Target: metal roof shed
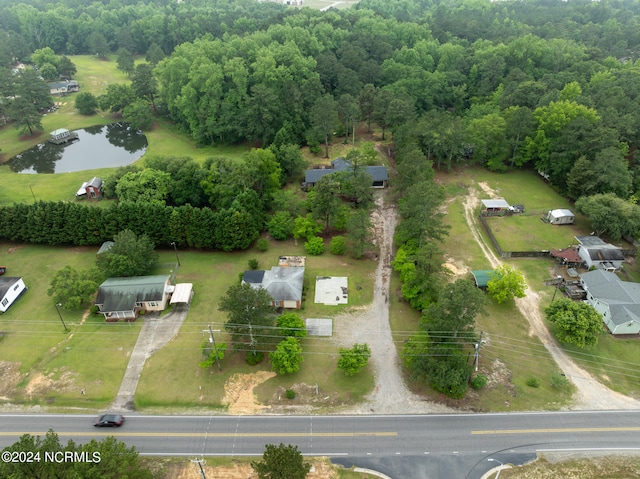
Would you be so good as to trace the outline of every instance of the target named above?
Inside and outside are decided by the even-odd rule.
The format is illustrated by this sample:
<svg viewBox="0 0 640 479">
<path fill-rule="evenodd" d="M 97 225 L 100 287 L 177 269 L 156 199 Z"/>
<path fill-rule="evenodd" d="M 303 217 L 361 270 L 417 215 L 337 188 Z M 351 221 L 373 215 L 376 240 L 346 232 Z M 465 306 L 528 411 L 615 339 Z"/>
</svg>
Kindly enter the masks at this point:
<svg viewBox="0 0 640 479">
<path fill-rule="evenodd" d="M 180 283 L 175 285 L 175 288 L 170 301 L 170 304 L 182 303 L 186 304 L 190 302 L 192 291 L 193 283 Z"/>
</svg>

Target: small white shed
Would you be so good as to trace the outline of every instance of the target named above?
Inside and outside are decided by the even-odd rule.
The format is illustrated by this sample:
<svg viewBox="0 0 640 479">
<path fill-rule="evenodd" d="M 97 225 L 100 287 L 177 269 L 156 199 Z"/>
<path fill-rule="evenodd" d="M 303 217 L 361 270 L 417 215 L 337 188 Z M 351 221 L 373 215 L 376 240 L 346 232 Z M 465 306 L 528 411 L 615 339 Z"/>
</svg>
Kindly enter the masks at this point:
<svg viewBox="0 0 640 479">
<path fill-rule="evenodd" d="M 575 217 L 574 213 L 567 209 L 556 209 L 548 212 L 547 215 L 547 219 L 550 224 L 560 225 L 565 224 L 573 224 L 575 221 Z"/>
</svg>

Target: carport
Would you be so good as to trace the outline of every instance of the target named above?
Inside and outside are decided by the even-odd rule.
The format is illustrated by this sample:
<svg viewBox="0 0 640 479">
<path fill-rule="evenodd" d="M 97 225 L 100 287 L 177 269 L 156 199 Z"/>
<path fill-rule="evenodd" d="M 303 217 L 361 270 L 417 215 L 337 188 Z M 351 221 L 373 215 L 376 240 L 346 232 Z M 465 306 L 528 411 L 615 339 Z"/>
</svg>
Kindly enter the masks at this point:
<svg viewBox="0 0 640 479">
<path fill-rule="evenodd" d="M 192 283 L 181 283 L 176 285 L 169 304 L 177 304 L 182 303 L 186 304 L 190 303 L 192 292 Z"/>
</svg>

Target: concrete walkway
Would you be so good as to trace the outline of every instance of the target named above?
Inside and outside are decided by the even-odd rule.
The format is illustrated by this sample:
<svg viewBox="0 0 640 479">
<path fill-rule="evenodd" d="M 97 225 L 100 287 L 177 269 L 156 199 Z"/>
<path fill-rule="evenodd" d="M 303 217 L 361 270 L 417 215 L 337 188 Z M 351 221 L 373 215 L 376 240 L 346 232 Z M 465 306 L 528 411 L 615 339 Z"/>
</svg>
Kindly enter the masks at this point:
<svg viewBox="0 0 640 479">
<path fill-rule="evenodd" d="M 133 350 L 118 394 L 112 405 L 111 410 L 115 412 L 130 412 L 135 410 L 134 401 L 134 395 L 146 360 L 156 351 L 163 347 L 176 335 L 188 313 L 189 305 L 173 305 L 172 311 L 162 316 L 151 313 L 144 316 L 144 322 Z"/>
</svg>

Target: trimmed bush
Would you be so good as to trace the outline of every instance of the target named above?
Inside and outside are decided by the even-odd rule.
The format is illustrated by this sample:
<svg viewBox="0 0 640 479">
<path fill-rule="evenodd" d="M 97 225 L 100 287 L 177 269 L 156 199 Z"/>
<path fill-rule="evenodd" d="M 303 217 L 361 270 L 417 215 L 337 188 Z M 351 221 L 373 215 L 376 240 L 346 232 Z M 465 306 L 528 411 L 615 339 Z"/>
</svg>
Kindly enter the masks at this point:
<svg viewBox="0 0 640 479">
<path fill-rule="evenodd" d="M 247 351 L 245 355 L 245 359 L 247 363 L 248 364 L 253 366 L 254 365 L 261 363 L 264 359 L 264 354 L 260 352 L 255 352 L 255 354 L 251 351 Z"/>
<path fill-rule="evenodd" d="M 257 259 L 253 258 L 248 261 L 248 265 L 250 269 L 254 270 L 258 269 L 259 265 L 259 261 Z"/>
<path fill-rule="evenodd" d="M 267 239 L 263 238 L 259 238 L 256 243 L 256 244 L 257 249 L 261 252 L 266 252 L 269 248 L 269 243 Z"/>
<path fill-rule="evenodd" d="M 478 390 L 479 390 L 485 387 L 488 381 L 488 379 L 485 375 L 479 374 L 478 374 L 471 379 L 471 385 L 473 389 Z"/>
<path fill-rule="evenodd" d="M 526 385 L 533 388 L 537 388 L 541 385 L 540 384 L 538 379 L 534 377 L 527 378 Z"/>
<path fill-rule="evenodd" d="M 336 236 L 331 239 L 330 246 L 330 252 L 335 255 L 344 255 L 346 252 L 346 242 L 344 236 Z"/>
<path fill-rule="evenodd" d="M 294 399 L 296 394 L 295 395 L 295 391 L 291 389 L 287 389 L 285 392 L 285 397 L 288 399 Z"/>
<path fill-rule="evenodd" d="M 304 243 L 305 250 L 308 254 L 313 255 L 321 255 L 324 251 L 325 247 L 323 239 L 321 237 L 313 236 L 308 239 L 308 241 Z"/>
</svg>

